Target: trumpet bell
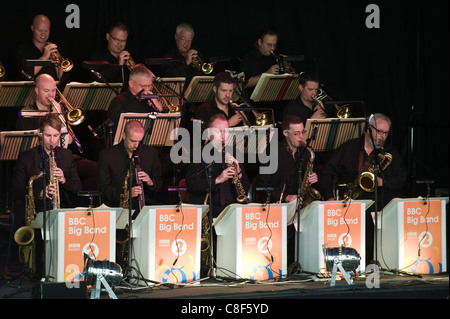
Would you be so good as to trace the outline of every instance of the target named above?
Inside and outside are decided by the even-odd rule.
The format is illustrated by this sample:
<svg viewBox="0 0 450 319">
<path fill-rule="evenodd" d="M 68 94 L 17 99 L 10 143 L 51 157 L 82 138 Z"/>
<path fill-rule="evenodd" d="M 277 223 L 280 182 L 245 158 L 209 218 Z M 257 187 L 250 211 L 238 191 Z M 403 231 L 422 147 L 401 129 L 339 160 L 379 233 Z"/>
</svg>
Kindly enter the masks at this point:
<svg viewBox="0 0 450 319">
<path fill-rule="evenodd" d="M 350 118 L 351 116 L 351 107 L 348 105 L 343 105 L 342 108 L 341 106 L 337 112 L 337 117 L 340 118 Z"/>
<path fill-rule="evenodd" d="M 256 121 L 255 120 L 256 125 L 261 126 L 272 124 L 273 122 L 272 116 L 271 112 L 267 111 L 262 113 L 261 113 L 257 116 Z"/>
<path fill-rule="evenodd" d="M 69 124 L 75 126 L 80 124 L 85 120 L 86 114 L 85 110 L 81 108 L 75 108 L 73 109 L 72 109 L 68 112 L 67 117 Z"/>
<path fill-rule="evenodd" d="M 72 69 L 74 65 L 72 61 L 68 59 L 65 59 L 61 61 L 61 68 L 63 71 L 64 72 L 68 72 Z"/>
<path fill-rule="evenodd" d="M 203 63 L 202 68 L 202 72 L 205 74 L 209 74 L 213 72 L 214 68 L 214 66 L 210 63 Z"/>
</svg>

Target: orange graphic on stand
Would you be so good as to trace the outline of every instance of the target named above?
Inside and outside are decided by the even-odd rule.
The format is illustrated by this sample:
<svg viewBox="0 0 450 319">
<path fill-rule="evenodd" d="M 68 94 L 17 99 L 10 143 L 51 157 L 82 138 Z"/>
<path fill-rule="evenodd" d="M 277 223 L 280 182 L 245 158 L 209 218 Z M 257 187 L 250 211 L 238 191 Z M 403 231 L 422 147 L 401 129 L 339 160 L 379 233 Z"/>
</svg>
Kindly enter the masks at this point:
<svg viewBox="0 0 450 319">
<path fill-rule="evenodd" d="M 264 211 L 262 207 L 242 207 L 242 264 L 242 277 L 258 280 L 275 280 L 282 276 L 283 264 L 283 244 L 286 244 L 286 238 L 283 238 L 283 227 L 287 227 L 283 223 L 282 206 L 273 206 L 267 205 Z"/>
<path fill-rule="evenodd" d="M 155 280 L 161 282 L 180 283 L 184 283 L 196 280 L 199 273 L 196 268 L 197 264 L 197 258 L 201 257 L 197 254 L 198 238 L 198 208 L 181 208 L 178 213 L 174 207 L 169 209 L 156 209 L 155 222 L 156 220 L 155 233 Z"/>
<path fill-rule="evenodd" d="M 428 201 L 425 206 L 424 201 L 409 201 L 404 203 L 404 223 L 403 246 L 404 264 L 407 270 L 415 273 L 430 274 L 442 272 L 443 257 L 442 252 L 442 205 L 441 201 Z"/>
<path fill-rule="evenodd" d="M 64 243 L 64 281 L 82 280 L 82 273 L 84 269 L 84 252 L 92 258 L 96 260 L 110 260 L 110 245 L 112 244 L 110 241 L 110 211 L 96 211 L 93 213 L 85 211 L 73 211 L 69 212 L 65 212 Z"/>
</svg>

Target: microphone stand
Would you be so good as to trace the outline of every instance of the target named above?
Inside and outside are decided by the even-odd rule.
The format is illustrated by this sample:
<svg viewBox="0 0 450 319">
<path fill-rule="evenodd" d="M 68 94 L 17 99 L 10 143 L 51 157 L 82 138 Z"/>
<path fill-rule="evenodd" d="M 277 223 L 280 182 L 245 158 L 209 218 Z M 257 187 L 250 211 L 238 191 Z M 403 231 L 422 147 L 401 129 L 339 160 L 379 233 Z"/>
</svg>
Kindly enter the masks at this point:
<svg viewBox="0 0 450 319">
<path fill-rule="evenodd" d="M 132 205 L 133 201 L 132 196 L 132 184 L 133 180 L 132 175 L 134 173 L 132 156 L 129 161 L 129 165 L 128 170 L 129 170 L 128 185 L 129 196 L 128 201 L 129 209 L 128 214 L 128 229 L 129 227 L 128 236 L 128 259 L 127 272 L 126 277 L 131 279 L 131 269 L 132 247 L 131 241 L 132 235 Z"/>
<path fill-rule="evenodd" d="M 47 282 L 49 281 L 47 269 L 47 254 L 46 250 L 47 242 L 47 221 L 46 223 L 47 217 L 47 205 L 46 194 L 47 180 L 47 176 L 44 155 L 43 142 L 43 138 L 40 133 L 40 146 L 39 148 L 41 160 L 40 164 L 43 175 L 43 212 L 43 246 L 44 274 L 44 281 Z"/>
<path fill-rule="evenodd" d="M 212 165 L 214 162 L 207 166 L 207 175 L 209 190 L 209 205 L 208 216 L 210 231 L 209 230 L 210 250 L 210 269 L 209 274 L 211 279 L 216 279 L 216 273 L 214 267 L 214 247 L 213 224 L 213 218 L 212 211 L 213 207 L 212 190 Z"/>
</svg>

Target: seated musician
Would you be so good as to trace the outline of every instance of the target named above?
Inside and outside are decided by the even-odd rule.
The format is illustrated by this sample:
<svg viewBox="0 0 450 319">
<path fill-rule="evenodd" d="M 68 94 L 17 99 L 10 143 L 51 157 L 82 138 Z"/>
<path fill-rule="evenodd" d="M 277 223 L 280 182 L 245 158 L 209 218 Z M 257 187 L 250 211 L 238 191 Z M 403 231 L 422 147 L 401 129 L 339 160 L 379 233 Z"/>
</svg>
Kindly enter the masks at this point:
<svg viewBox="0 0 450 319">
<path fill-rule="evenodd" d="M 123 134 L 123 138 L 121 142 L 109 148 L 102 150 L 99 154 L 97 169 L 97 181 L 98 189 L 102 194 L 102 199 L 107 206 L 114 207 L 121 207 L 129 202 L 121 202 L 121 194 L 128 196 L 129 187 L 131 186 L 133 209 L 139 207 L 138 199 L 141 195 L 145 200 L 145 205 L 159 204 L 157 195 L 161 188 L 162 183 L 161 168 L 158 152 L 155 148 L 141 143 L 145 133 L 143 126 L 139 121 L 132 120 L 126 123 Z M 137 169 L 137 178 L 135 172 L 137 162 L 134 157 L 133 154 L 138 156 L 140 169 Z M 130 165 L 132 172 L 132 185 L 129 184 L 129 179 Z M 125 182 L 128 190 L 124 189 Z"/>
<path fill-rule="evenodd" d="M 305 143 L 303 140 L 304 132 L 304 128 L 302 120 L 298 116 L 292 115 L 288 115 L 283 118 L 281 129 L 284 136 L 282 140 L 278 142 L 278 170 L 273 174 L 260 174 L 257 179 L 257 186 L 262 188 L 269 187 L 274 189 L 270 191 L 270 202 L 290 202 L 297 199 L 299 185 L 298 180 L 298 169 L 301 157 L 302 161 L 302 179 L 307 170 L 307 166 L 311 157 L 311 152 L 304 147 Z M 311 171 L 308 177 L 309 183 L 313 188 L 318 181 L 317 173 Z M 265 193 L 259 193 L 258 200 L 265 202 L 266 200 Z"/>
<path fill-rule="evenodd" d="M 356 179 L 362 171 L 366 171 L 369 166 L 374 163 L 374 158 L 379 158 L 377 154 L 386 152 L 392 155 L 392 162 L 383 170 L 379 170 L 376 182 L 378 186 L 378 190 L 377 207 L 379 211 L 395 197 L 401 197 L 407 178 L 407 172 L 402 158 L 397 150 L 391 145 L 387 141 L 388 136 L 391 129 L 391 119 L 385 115 L 380 113 L 376 113 L 369 118 L 368 125 L 365 132 L 361 137 L 349 140 L 341 145 L 331 156 L 320 173 L 319 185 L 320 190 L 323 195 L 325 200 L 335 200 L 333 191 L 335 184 L 346 184 L 350 186 L 356 183 Z M 373 243 L 373 220 L 370 214 L 366 217 L 366 251 L 369 258 L 365 259 L 370 262 L 372 257 Z M 368 199 L 375 200 L 375 192 L 363 192 L 358 199 Z M 375 205 L 372 205 L 367 211 L 369 214 L 373 210 Z M 358 200 L 352 194 L 351 198 Z"/>
<path fill-rule="evenodd" d="M 124 90 L 112 100 L 107 111 L 107 116 L 114 124 L 114 132 L 115 134 L 121 113 L 141 113 L 160 112 L 164 112 L 163 104 L 157 98 L 145 99 L 141 99 L 140 96 L 145 95 L 152 95 L 153 81 L 154 74 L 146 67 L 142 64 L 137 64 L 130 73 L 130 77 L 128 83 L 129 84 L 128 88 Z"/>
<path fill-rule="evenodd" d="M 226 145 L 228 135 L 227 130 L 229 126 L 227 118 L 222 114 L 215 114 L 210 118 L 208 127 L 213 129 L 210 137 L 210 141 L 204 146 L 204 150 L 207 147 L 213 153 L 209 159 L 202 157 L 201 163 L 195 163 L 189 164 L 186 170 L 186 183 L 187 189 L 190 195 L 190 203 L 197 204 L 203 204 L 210 190 L 208 180 L 208 166 L 211 170 L 212 192 L 212 214 L 213 218 L 217 217 L 225 207 L 232 203 L 236 203 L 239 195 L 236 188 L 232 182 L 234 177 L 237 177 L 241 184 L 245 193 L 249 190 L 250 184 L 242 163 L 238 163 L 233 156 L 227 156 L 223 147 Z M 209 199 L 207 199 L 205 204 L 209 204 Z M 228 162 L 235 163 L 228 166 Z"/>
<path fill-rule="evenodd" d="M 40 131 L 42 134 L 42 148 L 40 145 L 19 154 L 16 164 L 12 179 L 11 190 L 14 199 L 25 202 L 25 195 L 27 195 L 27 186 L 32 176 L 36 176 L 42 171 L 42 167 L 45 167 L 47 178 L 53 178 L 49 174 L 51 154 L 51 149 L 53 149 L 55 156 L 56 167 L 54 170 L 54 174 L 59 186 L 59 193 L 57 193 L 56 185 L 47 181 L 45 190 L 46 206 L 47 209 L 52 209 L 51 201 L 57 196 L 59 199 L 61 208 L 74 208 L 77 199 L 78 193 L 81 189 L 81 184 L 74 159 L 70 150 L 59 147 L 62 124 L 60 119 L 56 114 L 50 113 L 41 118 L 40 123 Z M 37 212 L 42 211 L 44 205 L 43 201 L 44 197 L 44 190 L 42 176 L 33 181 L 33 195 Z M 23 225 L 23 215 L 16 215 L 16 222 Z"/>
</svg>

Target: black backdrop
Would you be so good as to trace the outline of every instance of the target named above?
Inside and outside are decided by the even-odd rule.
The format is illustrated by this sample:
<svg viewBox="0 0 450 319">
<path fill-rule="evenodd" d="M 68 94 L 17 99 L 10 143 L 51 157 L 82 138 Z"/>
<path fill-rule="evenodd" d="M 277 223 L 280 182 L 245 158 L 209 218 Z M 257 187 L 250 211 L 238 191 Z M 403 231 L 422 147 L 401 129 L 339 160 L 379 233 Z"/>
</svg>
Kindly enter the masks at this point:
<svg viewBox="0 0 450 319">
<path fill-rule="evenodd" d="M 192 46 L 208 57 L 230 57 L 241 58 L 251 47 L 260 28 L 267 25 L 273 25 L 280 32 L 277 53 L 292 55 L 305 55 L 307 62 L 297 67 L 315 69 L 335 100 L 360 100 L 365 102 L 367 114 L 381 112 L 390 116 L 393 122 L 392 142 L 403 154 L 411 177 L 434 179 L 437 187 L 448 188 L 449 137 L 448 98 L 448 47 L 449 43 L 448 30 L 449 0 L 413 1 L 366 1 L 358 0 L 286 1 L 176 1 L 50 1 L 2 1 L 0 8 L 2 15 L 0 22 L 0 59 L 8 70 L 12 62 L 14 49 L 31 35 L 29 27 L 33 16 L 39 13 L 46 14 L 52 21 L 50 41 L 57 43 L 66 57 L 74 60 L 75 66 L 70 75 L 72 81 L 88 81 L 88 72 L 81 67 L 81 61 L 86 60 L 94 49 L 105 45 L 105 33 L 112 22 L 121 21 L 127 24 L 131 30 L 127 47 L 137 62 L 142 62 L 146 58 L 159 57 L 172 46 L 175 26 L 182 22 L 190 23 L 195 27 L 196 35 Z M 68 29 L 65 24 L 66 6 L 74 2 L 80 7 L 80 29 Z M 380 29 L 366 28 L 366 5 L 376 3 L 380 10 Z M 236 59 L 217 68 L 236 69 L 240 60 Z M 2 116 L 1 130 L 9 130 L 13 122 Z M 413 132 L 413 140 L 407 133 Z"/>
</svg>

